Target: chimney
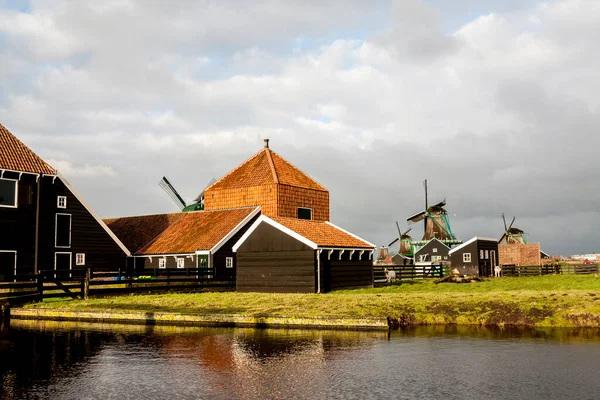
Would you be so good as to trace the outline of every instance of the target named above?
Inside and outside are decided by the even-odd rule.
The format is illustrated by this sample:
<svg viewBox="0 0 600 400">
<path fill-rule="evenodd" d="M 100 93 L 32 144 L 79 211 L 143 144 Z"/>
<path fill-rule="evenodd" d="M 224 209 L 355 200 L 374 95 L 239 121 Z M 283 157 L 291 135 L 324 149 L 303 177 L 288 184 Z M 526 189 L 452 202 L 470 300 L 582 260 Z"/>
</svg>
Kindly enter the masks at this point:
<svg viewBox="0 0 600 400">
<path fill-rule="evenodd" d="M 264 139 L 264 148 L 269 148 L 269 140 L 271 139 Z"/>
</svg>

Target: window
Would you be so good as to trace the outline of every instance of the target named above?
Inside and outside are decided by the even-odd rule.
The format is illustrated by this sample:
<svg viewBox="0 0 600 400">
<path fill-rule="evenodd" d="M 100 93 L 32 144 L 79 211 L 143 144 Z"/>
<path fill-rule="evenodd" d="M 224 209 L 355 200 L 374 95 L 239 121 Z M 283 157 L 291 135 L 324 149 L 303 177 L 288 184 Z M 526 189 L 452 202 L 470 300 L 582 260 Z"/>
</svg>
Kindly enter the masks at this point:
<svg viewBox="0 0 600 400">
<path fill-rule="evenodd" d="M 17 198 L 18 182 L 15 180 L 4 179 L 0 179 L 0 207 L 17 208 Z"/>
<path fill-rule="evenodd" d="M 437 253 L 438 251 L 438 249 L 437 248 L 433 248 L 432 251 L 433 253 Z"/>
<path fill-rule="evenodd" d="M 58 196 L 57 199 L 57 208 L 66 209 L 67 207 L 67 197 L 65 196 Z"/>
<path fill-rule="evenodd" d="M 76 265 L 79 266 L 84 266 L 85 264 L 85 253 L 77 253 L 76 256 Z"/>
<path fill-rule="evenodd" d="M 165 269 L 166 267 L 166 259 L 164 258 L 160 258 L 159 261 L 159 269 Z"/>
<path fill-rule="evenodd" d="M 233 268 L 233 257 L 226 257 L 226 268 Z"/>
<path fill-rule="evenodd" d="M 479 253 L 479 259 L 482 260 L 484 259 L 484 250 L 480 250 Z"/>
<path fill-rule="evenodd" d="M 179 269 L 183 269 L 185 266 L 185 259 L 183 258 L 177 258 L 177 268 Z"/>
<path fill-rule="evenodd" d="M 463 262 L 468 263 L 472 262 L 471 261 L 471 253 L 463 253 Z"/>
<path fill-rule="evenodd" d="M 488 260 L 489 258 L 489 250 L 485 250 L 485 259 Z"/>
<path fill-rule="evenodd" d="M 71 214 L 56 214 L 55 237 L 55 247 L 67 248 L 71 247 Z"/>
<path fill-rule="evenodd" d="M 298 219 L 301 219 L 312 220 L 312 209 L 309 208 L 299 207 L 297 209 L 297 215 Z"/>
<path fill-rule="evenodd" d="M 433 262 L 437 262 L 441 261 L 441 258 L 443 257 L 439 256 L 432 256 L 432 260 Z"/>
</svg>

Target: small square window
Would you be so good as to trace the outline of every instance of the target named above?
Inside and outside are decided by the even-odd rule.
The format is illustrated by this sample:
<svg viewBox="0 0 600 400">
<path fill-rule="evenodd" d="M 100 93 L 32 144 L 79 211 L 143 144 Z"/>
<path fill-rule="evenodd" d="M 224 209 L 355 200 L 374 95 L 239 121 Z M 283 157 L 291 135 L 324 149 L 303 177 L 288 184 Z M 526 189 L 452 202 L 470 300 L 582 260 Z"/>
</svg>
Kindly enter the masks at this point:
<svg viewBox="0 0 600 400">
<path fill-rule="evenodd" d="M 463 256 L 463 262 L 468 263 L 466 262 L 470 263 L 471 261 L 471 253 L 464 253 Z"/>
<path fill-rule="evenodd" d="M 233 268 L 233 257 L 227 257 L 226 260 L 226 268 Z"/>
<path fill-rule="evenodd" d="M 0 207 L 17 208 L 18 187 L 18 183 L 16 180 L 0 179 Z"/>
<path fill-rule="evenodd" d="M 166 259 L 164 258 L 160 258 L 159 261 L 159 269 L 166 269 Z"/>
<path fill-rule="evenodd" d="M 312 220 L 312 209 L 303 207 L 298 207 L 297 210 L 297 215 L 298 219 L 301 219 Z"/>
<path fill-rule="evenodd" d="M 177 268 L 182 269 L 185 267 L 185 259 L 183 258 L 177 258 Z"/>
<path fill-rule="evenodd" d="M 57 208 L 66 209 L 67 207 L 67 197 L 65 196 L 58 196 L 57 199 Z"/>
<path fill-rule="evenodd" d="M 77 253 L 76 256 L 76 265 L 79 266 L 84 266 L 85 264 L 85 253 Z"/>
<path fill-rule="evenodd" d="M 432 249 L 433 253 L 437 253 L 438 251 L 438 249 L 436 248 L 434 248 Z"/>
</svg>

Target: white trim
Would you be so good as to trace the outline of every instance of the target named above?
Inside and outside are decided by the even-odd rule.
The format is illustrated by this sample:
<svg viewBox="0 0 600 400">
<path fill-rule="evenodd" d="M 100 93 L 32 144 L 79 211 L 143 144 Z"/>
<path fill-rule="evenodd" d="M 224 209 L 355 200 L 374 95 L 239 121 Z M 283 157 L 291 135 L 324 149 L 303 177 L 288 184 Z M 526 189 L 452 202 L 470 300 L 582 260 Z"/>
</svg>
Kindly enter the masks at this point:
<svg viewBox="0 0 600 400">
<path fill-rule="evenodd" d="M 0 180 L 6 181 L 10 181 L 15 182 L 15 189 L 14 200 L 15 198 L 14 206 L 10 205 L 1 205 L 0 203 L 0 208 L 18 208 L 19 201 L 18 196 L 19 179 L 12 179 L 0 177 Z"/>
<path fill-rule="evenodd" d="M 247 216 L 234 228 L 209 250 L 209 255 L 210 253 L 214 254 L 229 240 L 253 218 L 261 211 L 261 206 L 257 207 Z"/>
<path fill-rule="evenodd" d="M 495 244 L 498 244 L 497 239 L 493 238 L 481 237 L 477 237 L 477 236 L 472 238 L 460 245 L 454 248 L 449 251 L 449 255 L 452 254 L 457 251 L 474 242 L 478 240 L 495 242 Z"/>
<path fill-rule="evenodd" d="M 415 255 L 425 248 L 428 245 L 433 241 L 436 241 L 445 247 L 449 250 L 450 250 L 450 247 L 441 241 L 437 238 L 433 238 L 429 240 L 428 240 L 424 245 L 420 246 L 418 250 L 414 252 L 414 256 Z"/>
<path fill-rule="evenodd" d="M 69 190 L 73 195 L 86 209 L 92 216 L 109 235 L 115 242 L 124 252 L 127 256 L 131 256 L 131 252 L 127 248 L 102 220 L 84 201 L 77 193 L 68 181 L 60 174 L 58 176 L 59 178 Z"/>
<path fill-rule="evenodd" d="M 63 248 L 68 249 L 66 248 L 71 248 L 72 244 L 72 214 L 64 213 L 56 213 L 55 216 L 55 248 Z M 57 242 L 58 226 L 57 221 L 58 223 L 58 216 L 61 215 L 69 216 L 69 245 L 67 246 L 58 246 Z"/>
<path fill-rule="evenodd" d="M 158 269 L 167 269 L 167 258 L 165 257 L 160 257 L 158 260 Z M 161 261 L 163 265 L 161 268 Z"/>
<path fill-rule="evenodd" d="M 225 261 L 226 261 L 225 267 L 228 268 L 233 268 L 233 257 L 226 257 Z M 230 265 L 228 265 L 229 263 L 230 260 Z"/>
<path fill-rule="evenodd" d="M 85 261 L 86 256 L 85 253 L 76 253 L 76 260 L 75 262 L 76 266 L 85 266 L 86 264 L 86 259 Z M 82 256 L 82 261 L 80 264 L 79 260 L 79 256 Z"/>
<path fill-rule="evenodd" d="M 297 207 L 297 219 L 306 220 L 313 220 L 313 209 L 308 207 Z M 310 219 L 299 218 L 298 215 L 298 210 L 301 209 L 310 210 Z"/>
<path fill-rule="evenodd" d="M 4 172 L 16 173 L 23 174 L 29 174 L 34 175 L 39 177 L 40 175 L 47 176 L 52 176 L 54 175 L 43 174 L 25 171 L 20 171 L 2 168 L 0 168 L 0 172 L 1 170 L 3 176 Z"/>
<path fill-rule="evenodd" d="M 175 257 L 176 263 L 176 265 L 177 269 L 184 269 L 185 267 L 185 257 Z M 180 262 L 181 260 L 181 264 Z"/>
<path fill-rule="evenodd" d="M 462 255 L 463 260 L 461 261 L 464 263 L 471 263 L 472 261 L 472 254 L 470 253 L 463 253 Z M 465 256 L 468 256 L 468 260 L 466 260 L 467 257 Z"/>
<path fill-rule="evenodd" d="M 343 253 L 344 255 L 345 249 L 340 249 L 339 254 L 339 260 L 341 260 Z"/>
<path fill-rule="evenodd" d="M 167 257 L 182 257 L 191 256 L 199 253 L 182 253 L 180 254 L 141 254 L 133 255 L 130 257 L 135 258 L 148 258 L 150 259 L 154 257 L 156 258 Z"/>
<path fill-rule="evenodd" d="M 200 250 L 195 252 L 196 255 L 210 255 L 211 253 L 210 251 L 206 251 L 204 250 L 200 251 Z"/>
<path fill-rule="evenodd" d="M 373 248 L 376 248 L 377 246 L 356 235 L 351 233 L 328 221 L 326 221 L 326 223 L 343 232 L 353 237 L 366 243 Z"/>
<path fill-rule="evenodd" d="M 17 258 L 18 254 L 16 250 L 0 250 L 0 253 L 13 253 L 15 254 L 14 271 L 14 280 L 16 283 L 17 267 Z"/>
<path fill-rule="evenodd" d="M 302 236 L 294 231 L 275 221 L 268 217 L 263 214 L 258 218 L 246 232 L 238 241 L 232 248 L 233 252 L 237 252 L 239 248 L 249 237 L 257 228 L 262 222 L 266 223 L 288 235 L 301 242 L 305 244 L 309 247 L 315 250 L 318 248 L 317 244 Z"/>
<path fill-rule="evenodd" d="M 59 252 L 55 252 L 54 261 L 54 271 L 57 271 L 57 257 L 55 257 L 59 254 L 68 254 L 69 256 L 69 271 L 73 270 L 72 269 L 73 263 L 72 256 L 72 252 L 67 252 L 57 251 Z"/>
<path fill-rule="evenodd" d="M 67 207 L 67 196 L 57 196 L 57 208 L 60 209 L 66 209 Z M 61 200 L 64 200 L 64 203 L 61 207 Z"/>
<path fill-rule="evenodd" d="M 360 250 L 359 253 L 359 260 L 362 260 L 362 255 L 363 255 L 365 250 L 363 249 L 364 250 Z"/>
</svg>

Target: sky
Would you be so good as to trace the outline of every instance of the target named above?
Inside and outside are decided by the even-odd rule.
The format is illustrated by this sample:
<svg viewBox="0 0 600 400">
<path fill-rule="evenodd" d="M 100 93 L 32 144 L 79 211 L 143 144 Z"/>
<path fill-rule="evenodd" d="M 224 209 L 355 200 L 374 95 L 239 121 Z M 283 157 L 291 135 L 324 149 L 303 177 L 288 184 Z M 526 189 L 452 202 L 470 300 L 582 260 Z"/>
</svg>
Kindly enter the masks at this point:
<svg viewBox="0 0 600 400">
<path fill-rule="evenodd" d="M 453 233 L 464 241 L 476 235 L 499 238 L 503 232 L 502 212 L 548 253 L 565 254 L 600 252 L 595 228 L 600 225 L 599 157 L 600 131 L 600 55 L 596 38 L 600 37 L 600 0 L 520 1 L 512 0 L 290 1 L 156 1 L 152 0 L 62 1 L 0 0 L 0 122 L 66 177 L 102 218 L 178 211 L 175 205 L 157 184 L 165 174 L 186 200 L 192 200 L 213 177 L 219 178 L 261 149 L 265 138 L 270 138 L 272 149 L 330 189 L 332 222 L 378 245 L 386 245 L 397 236 L 395 220 L 406 230 L 406 218 L 424 208 L 423 180 L 428 179 L 430 203 L 446 199 Z M 410 233 L 420 239 L 423 225 L 414 224 Z"/>
</svg>

